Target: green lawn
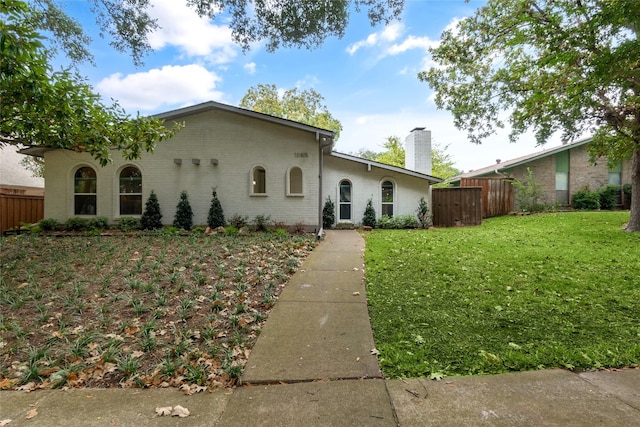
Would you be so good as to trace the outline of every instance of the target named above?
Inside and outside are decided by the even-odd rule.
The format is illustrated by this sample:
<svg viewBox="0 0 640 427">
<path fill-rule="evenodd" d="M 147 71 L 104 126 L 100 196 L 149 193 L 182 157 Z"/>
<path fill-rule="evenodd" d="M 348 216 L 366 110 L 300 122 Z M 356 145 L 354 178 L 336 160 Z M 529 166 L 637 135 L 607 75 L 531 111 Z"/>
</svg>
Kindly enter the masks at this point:
<svg viewBox="0 0 640 427">
<path fill-rule="evenodd" d="M 637 366 L 640 362 L 640 234 L 621 231 L 629 212 L 593 212 L 589 213 L 562 213 L 488 219 L 479 227 L 426 230 L 375 230 L 366 236 L 366 256 L 367 292 L 373 329 L 382 369 L 387 378 L 418 377 L 439 378 L 443 376 L 492 373 L 560 367 L 582 370 L 604 367 Z"/>
</svg>

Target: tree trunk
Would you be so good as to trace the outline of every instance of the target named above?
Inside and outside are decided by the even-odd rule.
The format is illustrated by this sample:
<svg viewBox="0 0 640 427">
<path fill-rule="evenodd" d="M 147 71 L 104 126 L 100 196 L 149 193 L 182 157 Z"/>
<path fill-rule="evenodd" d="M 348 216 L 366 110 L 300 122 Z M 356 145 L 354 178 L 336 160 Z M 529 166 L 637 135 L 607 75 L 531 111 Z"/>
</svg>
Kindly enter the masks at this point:
<svg viewBox="0 0 640 427">
<path fill-rule="evenodd" d="M 631 180 L 632 187 L 631 196 L 630 215 L 630 219 L 626 229 L 628 231 L 640 232 L 640 144 L 637 143 L 632 157 Z"/>
</svg>

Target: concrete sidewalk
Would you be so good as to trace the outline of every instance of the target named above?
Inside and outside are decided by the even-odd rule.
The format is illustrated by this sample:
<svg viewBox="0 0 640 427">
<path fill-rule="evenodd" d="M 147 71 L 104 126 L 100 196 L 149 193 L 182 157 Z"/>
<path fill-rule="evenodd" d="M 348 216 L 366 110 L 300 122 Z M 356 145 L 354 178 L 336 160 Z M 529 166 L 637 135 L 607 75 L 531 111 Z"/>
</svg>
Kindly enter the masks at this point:
<svg viewBox="0 0 640 427">
<path fill-rule="evenodd" d="M 242 379 L 243 385 L 233 390 L 224 390 L 187 396 L 175 389 L 72 390 L 68 391 L 0 392 L 0 422 L 10 418 L 9 426 L 137 426 L 141 425 L 196 426 L 464 426 L 470 425 L 507 426 L 640 426 L 640 368 L 577 374 L 558 369 L 487 376 L 448 378 L 438 382 L 419 379 L 390 381 L 382 379 L 376 357 L 370 353 L 374 346 L 366 302 L 363 267 L 364 240 L 356 231 L 328 231 L 325 239 L 308 258 L 286 287 L 267 321 L 248 361 Z M 186 418 L 155 416 L 155 407 L 177 406 L 187 407 L 192 415 Z"/>
</svg>

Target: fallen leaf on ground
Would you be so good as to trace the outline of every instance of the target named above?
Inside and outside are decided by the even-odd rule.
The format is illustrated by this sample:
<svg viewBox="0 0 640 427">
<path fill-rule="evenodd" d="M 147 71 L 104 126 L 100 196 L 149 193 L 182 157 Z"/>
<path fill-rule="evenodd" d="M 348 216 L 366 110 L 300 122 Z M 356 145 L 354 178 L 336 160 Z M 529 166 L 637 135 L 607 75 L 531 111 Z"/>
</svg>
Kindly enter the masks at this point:
<svg viewBox="0 0 640 427">
<path fill-rule="evenodd" d="M 5 420 L 0 420 L 0 427 L 2 427 L 7 425 L 13 421 L 10 419 L 3 419 Z"/>
<path fill-rule="evenodd" d="M 173 409 L 170 405 L 169 407 L 157 407 L 156 406 L 155 411 L 158 416 L 166 416 L 171 415 L 171 413 Z"/>
<path fill-rule="evenodd" d="M 356 292 L 358 291 L 354 292 L 353 291 L 353 296 L 359 296 L 360 294 L 360 292 Z"/>
<path fill-rule="evenodd" d="M 37 416 L 38 414 L 37 408 L 36 410 L 35 408 L 27 412 L 27 414 L 25 417 L 25 419 L 31 419 Z"/>
<path fill-rule="evenodd" d="M 375 348 L 373 349 L 369 352 L 373 355 L 379 355 L 379 351 Z"/>
<path fill-rule="evenodd" d="M 171 414 L 173 416 L 177 416 L 181 418 L 186 417 L 188 417 L 190 414 L 189 410 L 179 405 L 178 405 L 173 408 L 173 410 Z"/>
</svg>

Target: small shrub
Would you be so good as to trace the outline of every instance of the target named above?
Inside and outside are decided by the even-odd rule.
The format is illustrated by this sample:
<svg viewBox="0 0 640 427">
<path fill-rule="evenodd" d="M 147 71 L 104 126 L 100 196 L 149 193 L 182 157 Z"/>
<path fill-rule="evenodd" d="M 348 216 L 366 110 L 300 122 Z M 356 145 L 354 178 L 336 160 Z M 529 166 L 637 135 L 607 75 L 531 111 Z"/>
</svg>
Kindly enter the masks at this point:
<svg viewBox="0 0 640 427">
<path fill-rule="evenodd" d="M 220 202 L 217 196 L 217 192 L 213 189 L 211 204 L 208 215 L 208 226 L 212 228 L 223 227 L 226 225 L 223 210 Z"/>
<path fill-rule="evenodd" d="M 417 211 L 416 209 L 417 218 L 421 228 L 425 229 L 430 227 L 432 223 L 431 215 L 430 214 L 428 205 L 424 197 L 421 197 Z"/>
<path fill-rule="evenodd" d="M 162 228 L 162 221 L 161 223 L 162 216 L 159 203 L 156 194 L 152 191 L 145 205 L 145 209 L 141 218 L 140 221 L 141 228 L 145 230 L 152 230 Z"/>
<path fill-rule="evenodd" d="M 572 199 L 572 205 L 574 209 L 581 210 L 596 210 L 600 208 L 600 198 L 598 193 L 590 190 L 588 186 L 586 186 L 573 194 Z"/>
<path fill-rule="evenodd" d="M 375 227 L 376 225 L 376 213 L 373 207 L 371 198 L 369 199 L 367 203 L 362 221 L 363 226 Z"/>
<path fill-rule="evenodd" d="M 238 214 L 234 214 L 228 221 L 230 225 L 231 225 L 237 229 L 239 229 L 247 226 L 249 221 L 248 216 L 242 216 Z"/>
<path fill-rule="evenodd" d="M 600 209 L 608 210 L 612 210 L 616 207 L 618 199 L 620 195 L 621 191 L 621 187 L 617 185 L 608 185 L 600 189 L 597 192 L 599 197 Z"/>
<path fill-rule="evenodd" d="M 42 219 L 39 223 L 41 230 L 46 231 L 54 231 L 60 228 L 60 223 L 56 220 L 52 218 L 44 218 L 46 219 Z"/>
<path fill-rule="evenodd" d="M 72 217 L 67 220 L 64 225 L 65 230 L 72 231 L 81 231 L 89 229 L 88 225 L 89 221 L 84 218 Z"/>
<path fill-rule="evenodd" d="M 97 218 L 92 218 L 88 220 L 87 226 L 89 230 L 104 230 L 109 228 L 108 219 L 105 217 L 95 217 Z"/>
<path fill-rule="evenodd" d="M 276 228 L 274 232 L 275 235 L 278 236 L 288 236 L 289 233 L 288 233 L 286 229 L 282 228 Z"/>
<path fill-rule="evenodd" d="M 543 210 L 544 206 L 539 202 L 543 194 L 541 188 L 537 185 L 533 171 L 528 167 L 526 176 L 522 182 L 518 181 L 513 181 L 512 184 L 516 189 L 516 202 L 519 208 L 523 212 L 537 212 Z"/>
<path fill-rule="evenodd" d="M 266 231 L 270 222 L 270 215 L 258 215 L 253 219 L 253 224 L 256 230 L 259 231 Z"/>
<path fill-rule="evenodd" d="M 118 228 L 124 232 L 127 232 L 140 229 L 141 227 L 141 222 L 139 219 L 131 217 L 121 217 L 118 224 Z"/>
<path fill-rule="evenodd" d="M 296 222 L 293 227 L 293 231 L 297 234 L 302 234 L 305 232 L 306 228 L 306 226 L 304 222 Z"/>
<path fill-rule="evenodd" d="M 177 205 L 173 223 L 174 227 L 185 230 L 190 230 L 193 225 L 193 212 L 188 199 L 188 193 L 185 191 L 181 191 L 180 199 Z"/>
<path fill-rule="evenodd" d="M 329 229 L 332 228 L 335 222 L 335 207 L 334 203 L 328 195 L 327 199 L 323 208 L 322 216 L 323 228 Z"/>
<path fill-rule="evenodd" d="M 399 229 L 418 228 L 419 224 L 415 216 L 411 214 L 405 214 L 392 217 L 384 215 L 378 219 L 377 226 L 378 228 L 387 229 Z"/>
<path fill-rule="evenodd" d="M 225 234 L 232 236 L 236 236 L 239 233 L 238 228 L 232 225 L 228 225 L 230 226 L 225 227 Z"/>
</svg>

